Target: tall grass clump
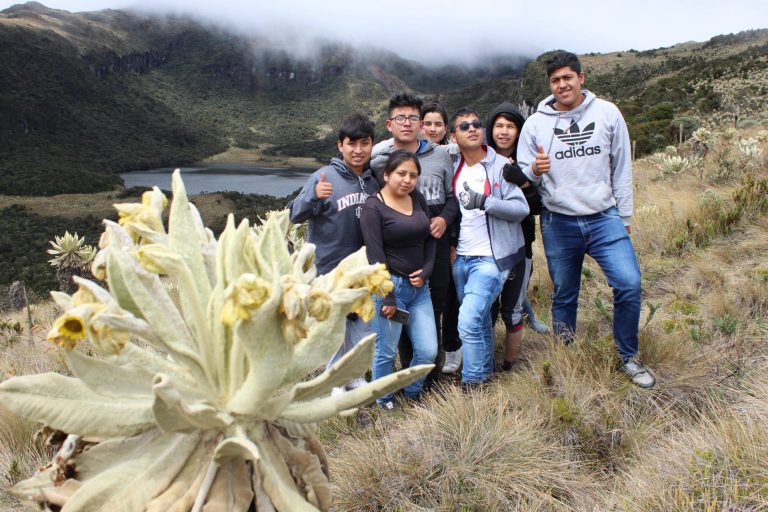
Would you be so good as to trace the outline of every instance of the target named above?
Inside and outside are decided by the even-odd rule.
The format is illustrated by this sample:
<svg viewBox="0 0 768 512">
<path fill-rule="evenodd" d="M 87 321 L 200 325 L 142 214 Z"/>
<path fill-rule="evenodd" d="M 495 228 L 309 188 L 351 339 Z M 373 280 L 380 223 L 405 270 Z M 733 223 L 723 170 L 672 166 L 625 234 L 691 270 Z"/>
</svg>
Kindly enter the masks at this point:
<svg viewBox="0 0 768 512">
<path fill-rule="evenodd" d="M 337 511 L 380 510 L 436 510 L 443 511 L 466 510 L 502 511 L 515 510 L 574 510 L 592 500 L 594 489 L 574 459 L 569 448 L 554 442 L 558 434 L 549 425 L 548 415 L 539 410 L 513 407 L 503 387 L 495 386 L 468 396 L 451 387 L 430 396 L 420 406 L 408 409 L 406 418 L 398 425 L 384 423 L 382 429 L 371 429 L 361 436 L 343 439 L 331 459 L 335 468 L 334 482 L 341 497 L 335 504 Z"/>
<path fill-rule="evenodd" d="M 721 401 L 712 404 L 712 413 L 667 433 L 661 442 L 647 447 L 643 455 L 620 477 L 617 491 L 602 504 L 601 510 L 647 511 L 652 510 L 768 510 L 768 416 L 765 405 L 768 401 L 768 381 L 765 377 L 768 366 L 764 365 L 737 395 L 743 398 L 735 402 Z"/>
</svg>

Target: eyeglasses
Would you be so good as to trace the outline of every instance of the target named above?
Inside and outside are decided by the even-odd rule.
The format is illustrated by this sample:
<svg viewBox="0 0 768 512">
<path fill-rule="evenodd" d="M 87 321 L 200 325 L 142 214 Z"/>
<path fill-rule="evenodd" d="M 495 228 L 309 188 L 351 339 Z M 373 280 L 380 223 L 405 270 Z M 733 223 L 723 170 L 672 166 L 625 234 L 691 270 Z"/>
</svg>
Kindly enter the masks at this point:
<svg viewBox="0 0 768 512">
<path fill-rule="evenodd" d="M 407 119 L 411 124 L 415 124 L 419 122 L 421 118 L 417 115 L 408 115 L 410 116 L 402 115 L 397 115 L 389 119 L 399 125 L 404 125 Z"/>
<path fill-rule="evenodd" d="M 461 131 L 469 131 L 470 126 L 476 129 L 482 129 L 483 125 L 482 121 L 476 119 L 470 122 L 464 121 L 455 127 Z"/>
</svg>

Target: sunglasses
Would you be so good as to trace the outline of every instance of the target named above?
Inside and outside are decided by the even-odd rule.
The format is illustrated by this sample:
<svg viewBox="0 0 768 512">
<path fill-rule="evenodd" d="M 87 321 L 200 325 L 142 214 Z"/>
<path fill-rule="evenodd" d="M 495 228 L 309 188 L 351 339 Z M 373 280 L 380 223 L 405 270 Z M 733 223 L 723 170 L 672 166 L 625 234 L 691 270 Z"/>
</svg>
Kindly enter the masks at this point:
<svg viewBox="0 0 768 512">
<path fill-rule="evenodd" d="M 470 126 L 476 129 L 480 129 L 484 126 L 481 120 L 475 120 L 470 122 L 466 121 L 462 122 L 455 127 L 461 131 L 468 131 L 470 128 Z"/>
</svg>

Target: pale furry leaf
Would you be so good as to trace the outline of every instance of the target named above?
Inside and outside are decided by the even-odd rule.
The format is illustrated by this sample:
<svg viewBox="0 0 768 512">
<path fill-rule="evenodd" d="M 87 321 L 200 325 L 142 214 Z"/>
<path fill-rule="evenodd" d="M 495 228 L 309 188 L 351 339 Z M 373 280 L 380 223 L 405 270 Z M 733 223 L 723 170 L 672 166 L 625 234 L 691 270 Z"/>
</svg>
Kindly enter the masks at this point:
<svg viewBox="0 0 768 512">
<path fill-rule="evenodd" d="M 95 393 L 79 380 L 54 373 L 13 377 L 0 385 L 0 402 L 11 411 L 30 420 L 37 421 L 55 429 L 84 436 L 102 437 L 129 436 L 148 430 L 154 426 L 150 399 L 123 399 L 119 400 Z"/>
<path fill-rule="evenodd" d="M 425 377 L 434 366 L 430 364 L 411 367 L 371 382 L 358 388 L 339 395 L 320 398 L 305 402 L 295 402 L 286 408 L 281 417 L 298 423 L 309 422 L 318 422 L 333 416 L 344 410 L 356 408 L 371 402 L 378 397 L 392 392 L 403 387 L 420 378 Z"/>
</svg>

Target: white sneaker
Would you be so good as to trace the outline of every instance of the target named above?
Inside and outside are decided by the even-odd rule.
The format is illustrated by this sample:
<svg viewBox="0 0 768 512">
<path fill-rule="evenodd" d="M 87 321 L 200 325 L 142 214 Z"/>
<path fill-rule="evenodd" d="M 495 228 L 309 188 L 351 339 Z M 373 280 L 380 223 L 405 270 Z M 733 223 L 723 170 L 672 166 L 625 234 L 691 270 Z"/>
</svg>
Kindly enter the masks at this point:
<svg viewBox="0 0 768 512">
<path fill-rule="evenodd" d="M 442 373 L 448 374 L 452 374 L 457 372 L 461 366 L 462 360 L 462 351 L 461 346 L 457 351 L 446 352 L 445 362 L 442 369 Z"/>
<path fill-rule="evenodd" d="M 343 387 L 334 387 L 331 392 L 331 396 L 337 396 L 342 394 L 346 392 L 345 388 Z"/>
<path fill-rule="evenodd" d="M 655 385 L 656 381 L 648 368 L 636 358 L 634 357 L 626 361 L 623 367 L 624 372 L 630 377 L 633 383 L 642 388 L 651 388 Z"/>
<path fill-rule="evenodd" d="M 352 380 L 345 386 L 346 390 L 350 391 L 358 388 L 368 383 L 367 382 L 364 377 L 360 377 Z"/>
</svg>

